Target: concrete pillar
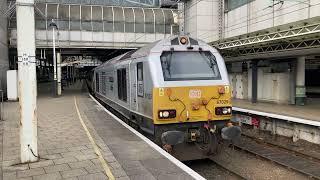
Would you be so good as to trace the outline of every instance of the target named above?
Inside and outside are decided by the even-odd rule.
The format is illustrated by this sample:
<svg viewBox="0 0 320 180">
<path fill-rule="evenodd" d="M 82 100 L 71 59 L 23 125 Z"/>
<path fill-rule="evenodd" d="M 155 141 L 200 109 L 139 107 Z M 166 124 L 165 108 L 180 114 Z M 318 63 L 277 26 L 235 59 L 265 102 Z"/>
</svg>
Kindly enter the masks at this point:
<svg viewBox="0 0 320 180">
<path fill-rule="evenodd" d="M 59 53 L 61 52 L 57 53 L 57 95 L 60 96 L 61 94 L 61 72 L 62 74 L 61 69 L 61 53 Z"/>
<path fill-rule="evenodd" d="M 21 156 L 21 162 L 24 163 L 29 162 L 33 162 L 38 160 L 37 140 L 37 111 L 36 104 L 37 90 L 36 77 L 35 40 L 35 32 L 34 9 L 34 0 L 17 0 L 16 3 L 17 32 L 17 40 L 18 62 L 19 95 L 20 113 L 20 134 Z"/>
<path fill-rule="evenodd" d="M 222 18 L 223 12 L 222 1 L 212 0 L 201 1 L 197 0 L 190 0 L 185 3 L 185 11 L 184 17 L 185 15 L 184 28 L 184 33 L 186 34 L 190 33 L 191 36 L 205 41 L 210 42 L 218 40 L 222 37 L 223 33 L 223 23 Z"/>
<path fill-rule="evenodd" d="M 72 69 L 72 82 L 74 85 L 75 79 L 75 66 L 73 64 Z"/>
<path fill-rule="evenodd" d="M 6 77 L 7 71 L 9 68 L 8 48 L 7 31 L 7 19 L 5 16 L 1 16 L 0 14 L 0 90 L 2 89 L 4 92 L 5 95 L 7 90 L 6 85 Z M 7 0 L 1 0 L 0 3 L 0 11 L 2 12 L 6 12 L 7 10 Z"/>
<path fill-rule="evenodd" d="M 256 103 L 257 101 L 258 84 L 258 66 L 257 68 L 258 61 L 253 61 L 251 62 L 252 72 L 251 70 L 252 74 L 252 90 L 251 101 L 252 103 Z"/>
<path fill-rule="evenodd" d="M 72 65 L 71 68 L 72 75 L 71 76 L 71 81 L 73 85 L 74 83 L 74 65 Z"/>
<path fill-rule="evenodd" d="M 58 91 L 57 90 L 57 61 L 56 57 L 55 42 L 55 27 L 52 28 L 53 33 L 52 31 L 53 47 L 53 78 L 54 76 L 53 85 L 53 90 L 54 96 L 57 96 Z"/>
<path fill-rule="evenodd" d="M 305 58 L 304 56 L 302 57 L 298 57 L 297 60 L 297 65 L 296 82 L 296 96 L 295 101 L 296 99 L 296 105 L 304 105 L 305 103 L 306 96 L 305 79 Z"/>
<path fill-rule="evenodd" d="M 66 85 L 69 86 L 69 65 L 67 65 L 66 68 Z"/>
<path fill-rule="evenodd" d="M 297 66 L 297 62 L 296 60 L 292 60 L 289 65 L 290 65 L 290 80 L 289 78 L 290 82 L 290 104 L 294 105 L 295 103 L 296 89 L 295 91 L 296 87 L 296 80 Z"/>
</svg>

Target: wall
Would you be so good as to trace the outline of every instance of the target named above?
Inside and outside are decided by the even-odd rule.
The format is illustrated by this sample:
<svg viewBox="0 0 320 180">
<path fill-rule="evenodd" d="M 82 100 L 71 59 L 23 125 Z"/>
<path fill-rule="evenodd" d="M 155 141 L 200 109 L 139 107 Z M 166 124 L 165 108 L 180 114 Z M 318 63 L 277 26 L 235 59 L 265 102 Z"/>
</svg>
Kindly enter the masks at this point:
<svg viewBox="0 0 320 180">
<path fill-rule="evenodd" d="M 230 73 L 229 75 L 229 79 L 231 87 L 232 93 L 232 98 L 241 99 L 248 99 L 248 74 L 246 73 Z"/>
<path fill-rule="evenodd" d="M 303 0 L 299 2 L 297 1 L 284 1 L 283 5 L 279 4 L 272 6 L 272 1 L 268 0 L 255 0 L 247 4 L 225 13 L 224 19 L 225 25 L 225 30 L 224 34 L 226 38 L 256 31 L 293 22 L 318 16 L 320 16 L 320 0 Z"/>
<path fill-rule="evenodd" d="M 0 85 L 0 89 L 6 90 L 6 71 L 8 70 L 9 66 L 8 53 L 7 34 L 7 19 L 2 16 L 0 16 L 0 81 L 2 82 Z M 0 12 L 5 12 L 7 8 L 6 6 L 7 6 L 6 0 L 0 2 Z"/>
<path fill-rule="evenodd" d="M 276 119 L 272 119 L 263 117 L 259 117 L 259 123 L 260 121 L 259 128 L 260 130 L 273 132 L 273 133 L 281 136 L 290 137 L 292 138 L 293 142 L 295 142 L 301 139 L 301 140 L 305 140 L 312 143 L 319 144 L 320 144 L 320 134 L 318 128 L 319 127 L 295 123 L 291 123 L 287 121 L 283 121 Z"/>
<path fill-rule="evenodd" d="M 289 104 L 290 99 L 290 95 L 289 91 L 290 87 L 290 72 L 285 72 L 271 73 L 266 70 L 269 68 L 263 68 L 259 67 L 258 70 L 258 101 L 264 101 L 273 102 L 283 104 Z M 246 99 L 250 100 L 251 98 L 252 82 L 251 69 L 249 69 L 248 72 L 229 72 L 229 77 L 232 93 L 233 98 L 240 99 Z"/>
<path fill-rule="evenodd" d="M 269 101 L 275 102 L 278 103 L 288 104 L 289 103 L 290 93 L 288 92 L 290 88 L 289 83 L 290 82 L 289 77 L 289 73 L 266 73 L 264 72 L 260 69 L 258 72 L 258 100 Z"/>
<path fill-rule="evenodd" d="M 249 3 L 228 11 L 222 10 L 221 16 L 223 17 L 221 28 L 223 32 L 220 37 L 225 38 L 236 36 L 260 30 L 290 23 L 301 20 L 320 16 L 320 0 L 311 0 L 291 1 L 287 0 L 282 4 L 277 4 L 272 6 L 272 0 L 254 0 Z M 186 6 L 185 23 L 185 31 L 195 37 L 209 42 L 219 40 L 219 14 L 221 9 L 218 2 L 225 2 L 222 0 L 189 0 Z M 222 7 L 226 5 L 222 5 Z"/>
<path fill-rule="evenodd" d="M 320 144 L 320 134 L 319 127 L 296 123 L 291 122 L 289 121 L 277 119 L 272 119 L 272 118 L 253 115 L 248 114 L 245 116 L 250 116 L 255 118 L 258 120 L 259 124 L 258 128 L 263 131 L 267 131 L 271 133 L 272 134 L 292 138 L 292 141 L 295 142 L 299 140 L 304 140 L 312 143 L 319 144 Z M 237 117 L 244 114 L 240 114 L 237 112 L 233 112 L 233 120 L 238 122 L 241 120 Z"/>
<path fill-rule="evenodd" d="M 204 41 L 209 42 L 215 39 L 219 38 L 218 28 L 219 30 L 219 2 L 216 0 L 201 0 L 203 1 L 196 0 L 192 0 L 187 2 L 187 4 L 185 8 L 185 32 L 190 34 L 192 37 L 204 40 Z"/>
</svg>

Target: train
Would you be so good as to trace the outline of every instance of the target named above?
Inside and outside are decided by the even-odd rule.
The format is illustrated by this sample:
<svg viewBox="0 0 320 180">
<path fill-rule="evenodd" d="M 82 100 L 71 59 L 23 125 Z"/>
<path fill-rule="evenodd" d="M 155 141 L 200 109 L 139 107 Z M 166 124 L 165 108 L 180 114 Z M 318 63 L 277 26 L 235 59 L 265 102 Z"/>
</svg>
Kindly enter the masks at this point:
<svg viewBox="0 0 320 180">
<path fill-rule="evenodd" d="M 180 160 L 187 160 L 202 159 L 210 155 L 217 153 L 221 140 L 232 140 L 239 136 L 240 130 L 231 123 L 232 108 L 230 87 L 227 70 L 223 59 L 217 49 L 200 40 L 187 36 L 172 36 L 149 44 L 141 48 L 127 52 L 111 59 L 92 70 L 88 79 L 89 88 L 91 92 L 98 100 L 102 102 L 125 118 L 128 123 L 150 138 L 157 144 Z"/>
</svg>

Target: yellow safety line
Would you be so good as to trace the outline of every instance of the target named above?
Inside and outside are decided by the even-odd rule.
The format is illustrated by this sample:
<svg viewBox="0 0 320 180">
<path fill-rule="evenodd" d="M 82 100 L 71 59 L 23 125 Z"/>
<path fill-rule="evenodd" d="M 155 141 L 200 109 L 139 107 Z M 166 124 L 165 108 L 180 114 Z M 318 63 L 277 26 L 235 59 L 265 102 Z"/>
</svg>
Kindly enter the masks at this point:
<svg viewBox="0 0 320 180">
<path fill-rule="evenodd" d="M 76 97 L 74 95 L 74 100 L 77 113 L 80 121 L 90 141 L 93 146 L 95 152 L 98 156 L 98 158 L 100 161 L 103 167 L 106 174 L 109 178 L 111 180 L 115 180 L 115 178 L 112 173 L 107 163 L 103 157 L 97 145 L 92 137 L 90 133 L 81 116 L 80 112 L 78 108 Z"/>
</svg>

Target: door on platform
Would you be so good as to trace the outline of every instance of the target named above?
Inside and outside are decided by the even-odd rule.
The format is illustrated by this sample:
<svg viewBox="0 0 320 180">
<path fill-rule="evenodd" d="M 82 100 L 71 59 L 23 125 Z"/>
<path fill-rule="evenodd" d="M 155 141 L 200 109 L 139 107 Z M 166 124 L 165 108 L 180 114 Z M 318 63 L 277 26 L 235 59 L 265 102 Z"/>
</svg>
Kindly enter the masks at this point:
<svg viewBox="0 0 320 180">
<path fill-rule="evenodd" d="M 139 97 L 142 98 L 144 97 L 144 83 L 143 78 L 144 80 L 143 73 L 143 62 L 136 62 L 138 63 L 133 63 L 130 65 L 131 73 L 131 109 L 138 112 L 139 110 L 139 105 L 138 100 L 139 102 Z"/>
<path fill-rule="evenodd" d="M 130 66 L 131 72 L 130 77 L 131 77 L 130 79 L 131 83 L 130 102 L 131 104 L 130 105 L 132 110 L 136 111 L 138 110 L 137 101 L 137 63 L 131 63 Z"/>
</svg>

